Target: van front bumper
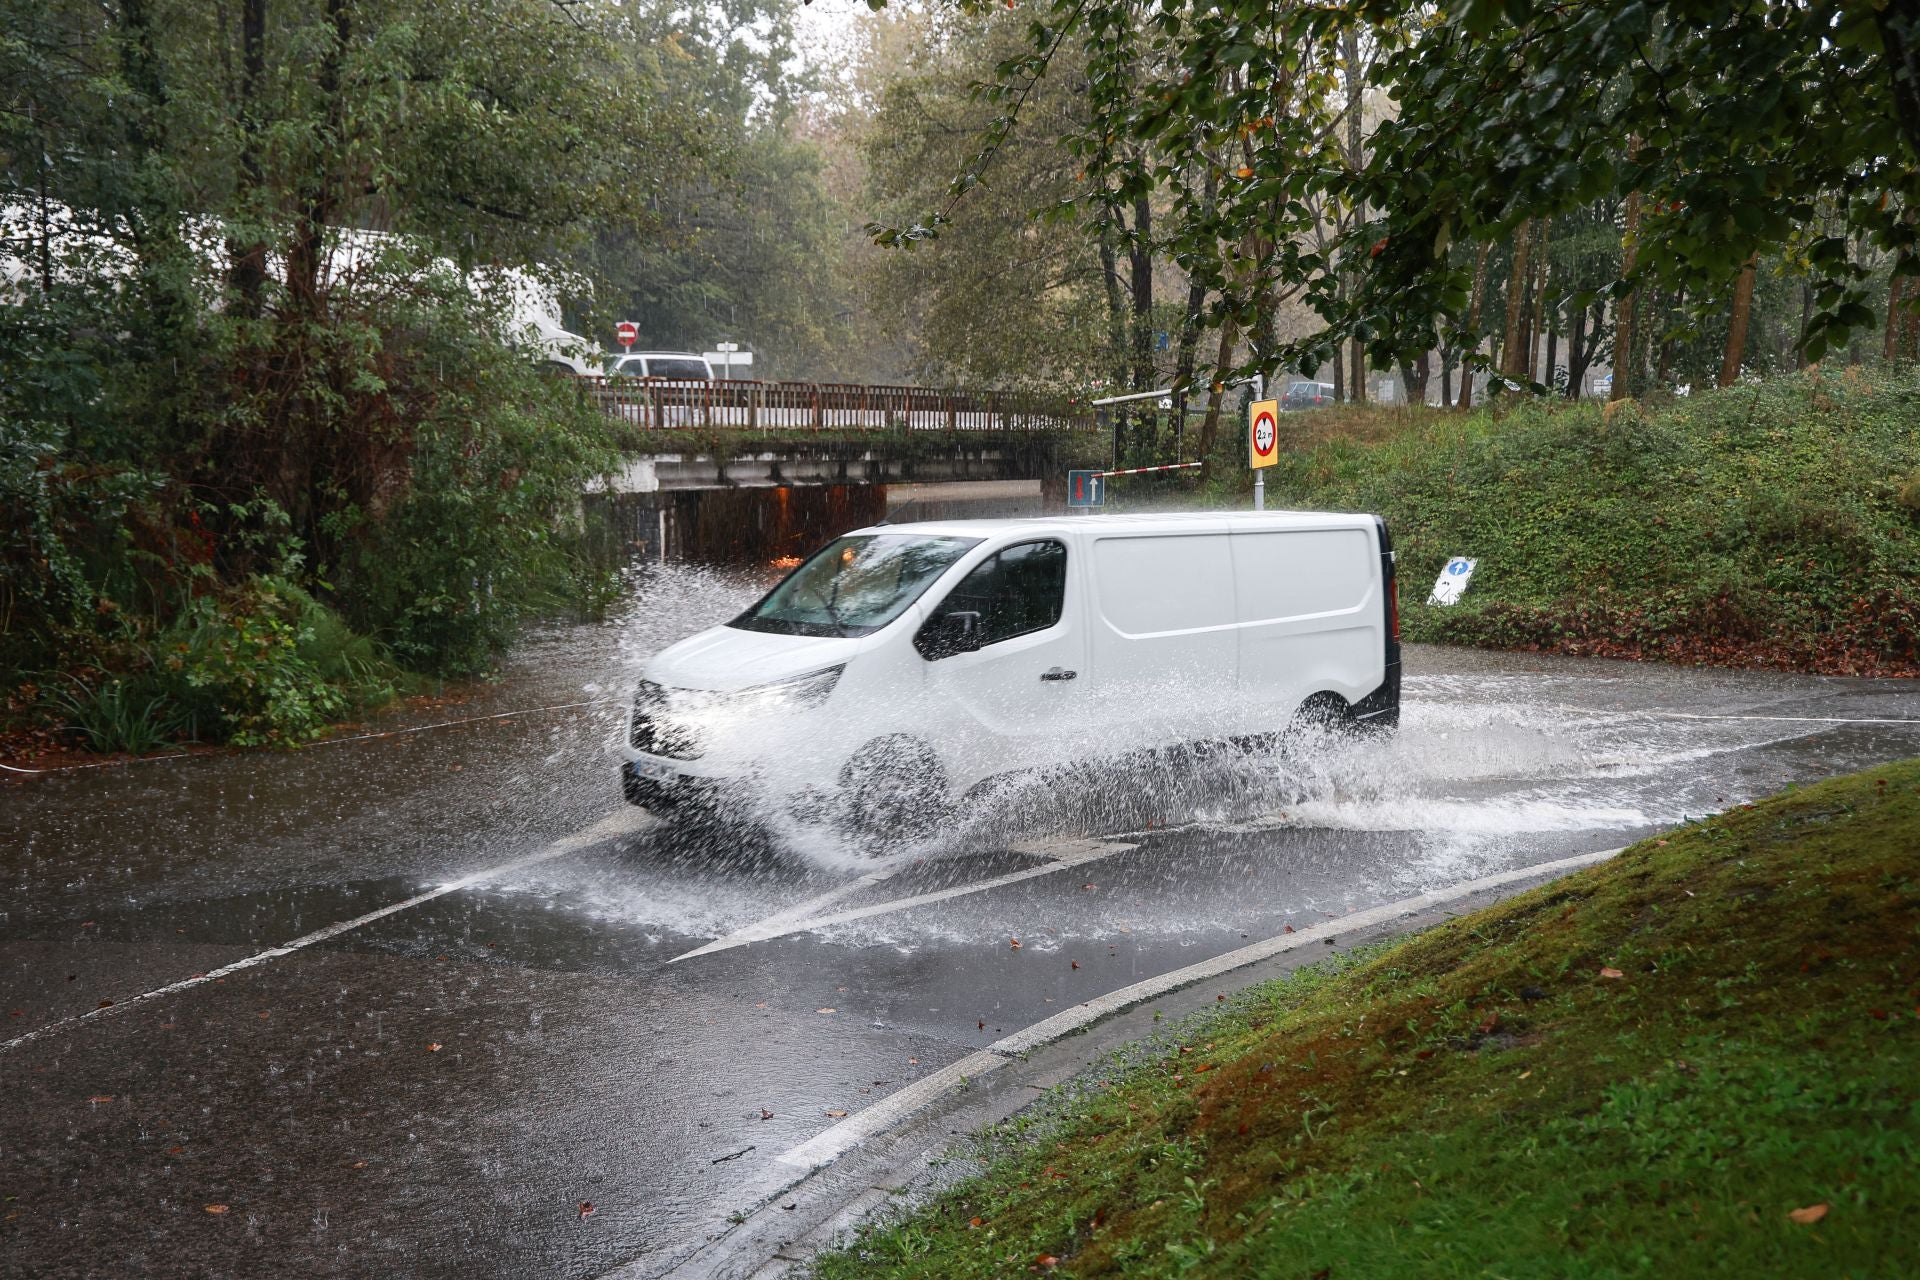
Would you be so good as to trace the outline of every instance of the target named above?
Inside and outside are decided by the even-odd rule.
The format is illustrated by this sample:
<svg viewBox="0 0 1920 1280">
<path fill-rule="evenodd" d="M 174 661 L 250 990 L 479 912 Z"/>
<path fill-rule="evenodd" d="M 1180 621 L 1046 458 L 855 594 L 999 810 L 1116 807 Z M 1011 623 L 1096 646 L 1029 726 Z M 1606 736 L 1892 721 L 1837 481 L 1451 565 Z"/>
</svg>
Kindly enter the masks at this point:
<svg viewBox="0 0 1920 1280">
<path fill-rule="evenodd" d="M 732 780 L 676 773 L 665 776 L 648 776 L 634 760 L 628 760 L 622 763 L 621 774 L 622 791 L 628 802 L 658 815 L 693 813 L 720 813 L 738 807 L 738 783 Z"/>
</svg>

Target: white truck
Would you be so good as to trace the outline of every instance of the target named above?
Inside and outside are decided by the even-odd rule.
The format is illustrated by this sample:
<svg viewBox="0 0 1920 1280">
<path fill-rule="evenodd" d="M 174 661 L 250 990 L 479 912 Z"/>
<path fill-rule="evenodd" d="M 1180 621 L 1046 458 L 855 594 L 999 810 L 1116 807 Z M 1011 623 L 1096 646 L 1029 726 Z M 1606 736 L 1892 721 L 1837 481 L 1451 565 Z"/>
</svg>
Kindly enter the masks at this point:
<svg viewBox="0 0 1920 1280">
<path fill-rule="evenodd" d="M 650 811 L 764 815 L 769 804 L 797 814 L 830 814 L 851 830 L 880 838 L 924 832 L 956 798 L 1001 775 L 1173 744 L 1274 734 L 1302 721 L 1376 729 L 1398 724 L 1401 654 L 1393 552 L 1384 521 L 1372 515 L 1269 511 L 936 522 L 866 528 L 839 538 L 805 561 L 741 616 L 664 649 L 644 669 L 620 749 L 625 797 Z"/>
</svg>

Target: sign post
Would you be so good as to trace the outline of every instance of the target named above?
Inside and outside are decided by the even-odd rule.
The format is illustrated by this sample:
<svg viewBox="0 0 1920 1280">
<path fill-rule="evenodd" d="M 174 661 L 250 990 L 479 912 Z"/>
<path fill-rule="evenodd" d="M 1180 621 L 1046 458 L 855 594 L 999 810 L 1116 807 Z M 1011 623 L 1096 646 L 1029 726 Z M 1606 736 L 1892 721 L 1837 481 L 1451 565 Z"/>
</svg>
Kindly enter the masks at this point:
<svg viewBox="0 0 1920 1280">
<path fill-rule="evenodd" d="M 630 321 L 623 321 L 616 324 L 616 338 L 625 349 L 630 351 L 638 337 L 637 325 Z"/>
<path fill-rule="evenodd" d="M 737 343 L 720 343 L 716 350 L 703 352 L 702 356 L 710 364 L 721 367 L 723 371 L 722 377 L 730 380 L 732 367 L 749 368 L 753 363 L 753 353 L 749 351 L 740 351 Z"/>
<path fill-rule="evenodd" d="M 1254 507 L 1256 511 L 1264 510 L 1264 469 L 1277 464 L 1278 404 L 1277 400 L 1256 400 L 1250 404 L 1248 434 L 1250 466 L 1255 470 Z"/>
</svg>

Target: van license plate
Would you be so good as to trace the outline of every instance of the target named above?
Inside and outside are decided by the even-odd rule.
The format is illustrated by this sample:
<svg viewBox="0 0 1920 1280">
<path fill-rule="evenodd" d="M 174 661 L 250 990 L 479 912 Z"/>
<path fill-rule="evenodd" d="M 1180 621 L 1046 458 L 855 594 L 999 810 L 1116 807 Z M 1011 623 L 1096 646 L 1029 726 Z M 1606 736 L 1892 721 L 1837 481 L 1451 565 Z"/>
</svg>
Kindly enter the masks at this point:
<svg viewBox="0 0 1920 1280">
<path fill-rule="evenodd" d="M 653 781 L 668 782 L 676 780 L 679 776 L 677 770 L 666 764 L 649 760 L 641 760 L 634 763 L 635 772 L 642 778 Z"/>
</svg>

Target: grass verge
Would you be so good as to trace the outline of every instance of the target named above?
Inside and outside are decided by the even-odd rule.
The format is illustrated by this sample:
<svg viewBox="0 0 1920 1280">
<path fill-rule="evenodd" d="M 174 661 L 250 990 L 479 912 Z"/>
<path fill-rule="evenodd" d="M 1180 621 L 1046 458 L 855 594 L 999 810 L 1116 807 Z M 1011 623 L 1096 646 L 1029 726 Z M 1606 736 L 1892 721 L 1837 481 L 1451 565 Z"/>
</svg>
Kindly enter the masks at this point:
<svg viewBox="0 0 1920 1280">
<path fill-rule="evenodd" d="M 1368 955 L 1265 985 L 1175 1042 L 1076 1088 L 1046 1124 L 1021 1121 L 993 1136 L 998 1153 L 984 1173 L 818 1263 L 819 1277 L 986 1277 L 1037 1271 L 1072 1275 L 1346 1277 L 1698 1275 L 1864 1277 L 1920 1274 L 1920 760 L 1804 787 L 1640 843 L 1613 861 Z"/>
<path fill-rule="evenodd" d="M 1404 627 L 1415 640 L 1717 665 L 1752 665 L 1840 674 L 1920 674 L 1920 373 L 1910 367 L 1797 373 L 1648 406 L 1517 398 L 1468 414 L 1359 405 L 1285 415 L 1281 461 L 1268 472 L 1268 506 L 1375 511 L 1387 516 L 1400 552 Z M 1441 609 L 1423 604 L 1435 575 L 1456 554 L 1479 559 L 1472 585 L 1461 605 Z M 1252 481 L 1241 453 L 1218 466 L 1213 496 L 1240 506 Z"/>
</svg>

